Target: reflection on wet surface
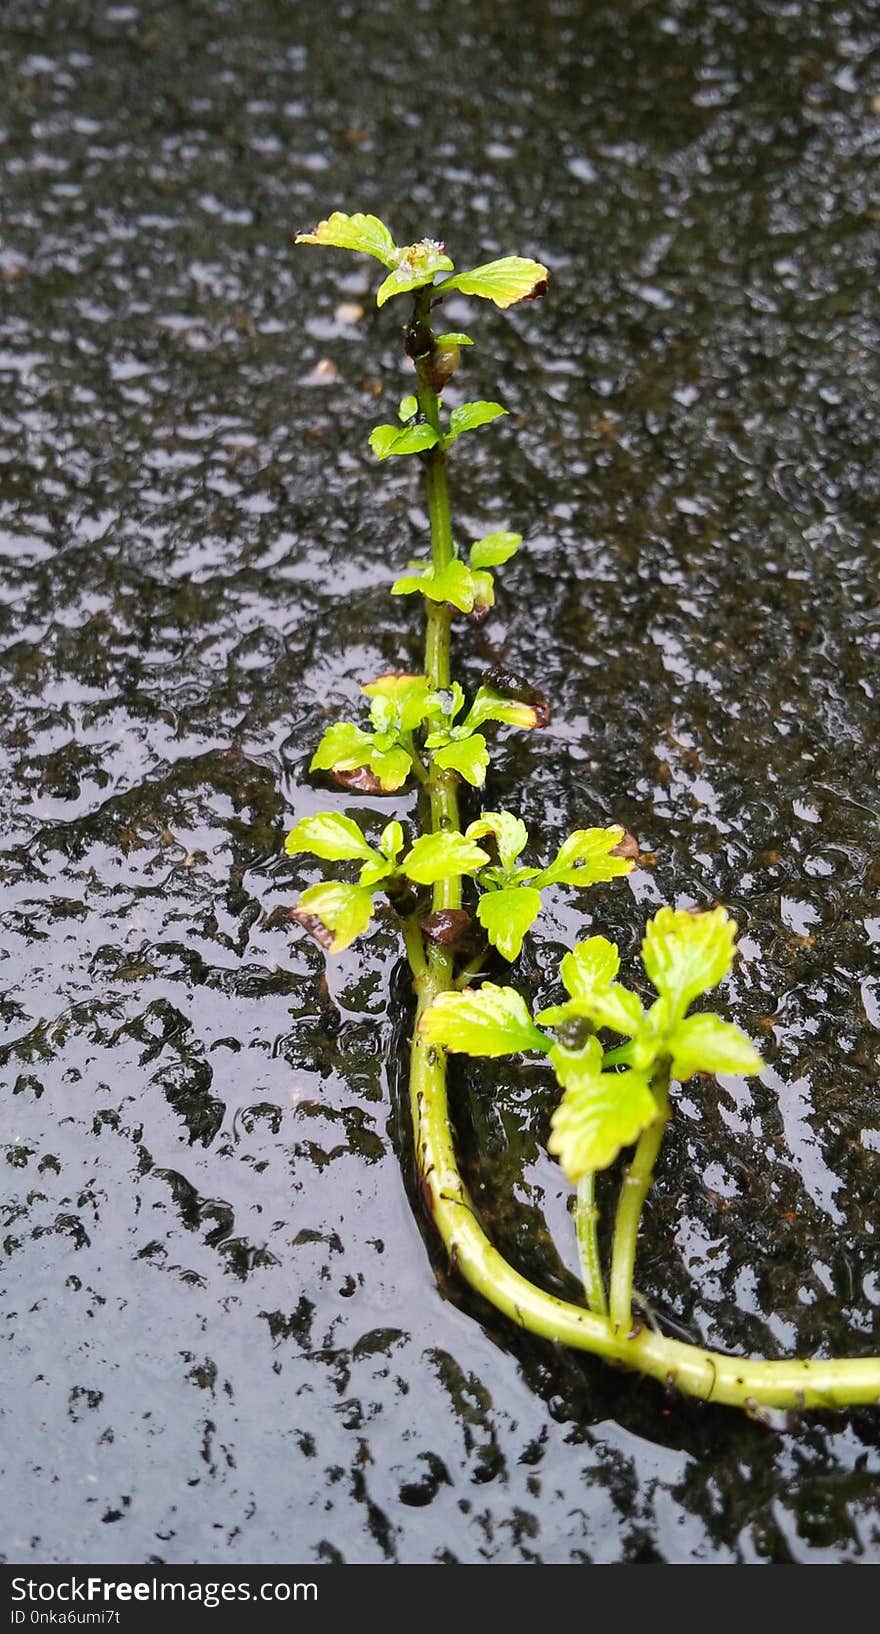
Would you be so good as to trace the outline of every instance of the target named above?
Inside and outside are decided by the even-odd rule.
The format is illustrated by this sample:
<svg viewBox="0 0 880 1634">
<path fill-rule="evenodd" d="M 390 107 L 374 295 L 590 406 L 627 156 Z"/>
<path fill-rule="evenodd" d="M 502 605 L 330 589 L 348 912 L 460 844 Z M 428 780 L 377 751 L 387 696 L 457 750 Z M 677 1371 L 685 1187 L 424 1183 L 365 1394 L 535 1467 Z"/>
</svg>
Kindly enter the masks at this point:
<svg viewBox="0 0 880 1634">
<path fill-rule="evenodd" d="M 462 635 L 458 660 L 471 681 L 492 663 L 533 675 L 555 704 L 549 730 L 505 745 L 490 791 L 554 844 L 565 826 L 620 819 L 656 859 L 627 884 L 549 904 L 521 986 L 550 997 L 560 944 L 594 922 L 631 954 L 657 901 L 728 902 L 743 925 L 742 959 L 725 993 L 770 1063 L 760 1081 L 687 1086 L 647 1225 L 637 1278 L 661 1317 L 716 1344 L 775 1354 L 876 1348 L 880 864 L 877 851 L 876 298 L 880 29 L 870 4 L 577 4 L 341 7 L 338 31 L 315 3 L 86 5 L 10 0 L 1 37 L 0 641 L 3 705 L 0 1009 L 6 1169 L 2 1283 L 7 1332 L 5 1556 L 13 1561 L 877 1561 L 877 1419 L 809 1420 L 788 1438 L 517 1336 L 447 1274 L 407 1192 L 402 1080 L 407 995 L 389 930 L 329 966 L 285 918 L 296 887 L 309 879 L 280 850 L 289 822 L 329 800 L 304 774 L 322 724 L 352 707 L 365 672 L 419 661 L 418 614 L 385 594 L 425 527 L 411 471 L 372 468 L 365 433 L 397 403 L 401 381 L 394 310 L 374 314 L 367 265 L 290 249 L 290 233 L 336 205 L 376 210 L 402 238 L 437 232 L 463 261 L 521 250 L 553 267 L 551 298 L 520 315 L 448 307 L 481 338 L 462 372 L 469 396 L 501 396 L 512 418 L 473 442 L 454 482 L 462 532 L 514 525 L 528 537 L 490 621 Z M 552 1091 L 537 1067 L 489 1063 L 455 1080 L 464 1162 L 499 1242 L 548 1287 L 574 1287 L 566 1189 L 544 1149 Z M 388 810 L 387 802 L 334 795 L 339 810 Z"/>
</svg>

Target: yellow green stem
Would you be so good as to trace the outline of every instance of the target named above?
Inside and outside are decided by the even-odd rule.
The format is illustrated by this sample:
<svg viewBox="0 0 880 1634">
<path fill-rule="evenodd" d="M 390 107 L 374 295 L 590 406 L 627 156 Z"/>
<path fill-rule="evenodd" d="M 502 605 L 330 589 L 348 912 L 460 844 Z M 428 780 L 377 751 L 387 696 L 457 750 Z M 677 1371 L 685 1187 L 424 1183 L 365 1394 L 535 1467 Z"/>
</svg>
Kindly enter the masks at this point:
<svg viewBox="0 0 880 1634">
<path fill-rule="evenodd" d="M 624 1171 L 615 1219 L 610 1286 L 610 1315 L 613 1328 L 620 1333 L 628 1332 L 632 1324 L 632 1290 L 638 1233 L 642 1210 L 652 1180 L 654 1167 L 669 1116 L 669 1062 L 659 1066 L 651 1087 L 658 1106 L 658 1116 L 639 1137 L 633 1159 Z"/>
<path fill-rule="evenodd" d="M 607 1316 L 608 1307 L 598 1241 L 599 1211 L 595 1201 L 595 1175 L 591 1173 L 584 1176 L 578 1183 L 576 1193 L 574 1216 L 582 1278 L 588 1306 L 595 1314 Z"/>
<path fill-rule="evenodd" d="M 432 565 L 437 573 L 453 559 L 454 551 L 445 449 L 439 443 L 423 455 L 431 536 Z M 427 622 L 425 671 L 431 687 L 442 690 L 450 686 L 451 611 L 447 605 L 427 601 Z M 459 816 L 456 773 L 438 767 L 432 761 L 426 785 L 429 794 L 432 832 L 459 828 Z M 431 382 L 430 352 L 416 360 L 418 403 L 426 422 L 441 436 L 439 400 Z M 461 907 L 461 878 L 457 877 L 436 883 L 433 892 L 434 911 Z M 417 314 L 426 325 L 430 302 L 416 300 Z"/>
</svg>

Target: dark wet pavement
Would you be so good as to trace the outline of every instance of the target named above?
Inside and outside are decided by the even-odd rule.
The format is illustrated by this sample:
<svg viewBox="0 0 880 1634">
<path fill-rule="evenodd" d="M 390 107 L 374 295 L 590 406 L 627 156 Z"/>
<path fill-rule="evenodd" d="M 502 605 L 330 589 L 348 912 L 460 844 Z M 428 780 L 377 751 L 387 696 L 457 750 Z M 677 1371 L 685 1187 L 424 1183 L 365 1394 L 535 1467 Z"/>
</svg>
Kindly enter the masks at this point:
<svg viewBox="0 0 880 1634">
<path fill-rule="evenodd" d="M 506 743 L 489 790 L 553 843 L 567 827 L 620 819 L 656 859 L 625 883 L 551 904 L 521 984 L 548 996 L 561 942 L 592 924 L 632 951 L 654 902 L 724 900 L 743 925 L 742 958 L 724 997 L 767 1054 L 761 1081 L 686 1088 L 645 1231 L 638 1283 L 662 1314 L 710 1343 L 771 1355 L 877 1350 L 880 929 L 876 393 L 880 24 L 872 4 L 478 3 L 341 5 L 232 0 L 120 5 L 8 0 L 1 29 L 0 542 L 3 839 L 0 860 L 0 1049 L 8 1203 L 2 1219 L 4 1554 L 12 1562 L 880 1561 L 878 1417 L 869 1412 L 806 1420 L 786 1436 L 516 1335 L 448 1275 L 409 1191 L 403 1092 L 407 994 L 390 931 L 329 966 L 284 915 L 309 872 L 281 852 L 290 822 L 329 800 L 305 775 L 322 724 L 355 704 L 359 678 L 419 658 L 419 613 L 385 592 L 425 530 L 413 469 L 374 466 L 365 439 L 402 391 L 396 310 L 372 309 L 370 264 L 289 244 L 334 206 L 376 210 L 399 237 L 444 236 L 459 266 L 518 251 L 553 268 L 549 299 L 506 316 L 468 302 L 448 311 L 478 338 L 464 370 L 468 396 L 502 397 L 512 418 L 462 445 L 453 483 L 462 534 L 513 525 L 528 537 L 491 619 L 457 645 L 468 680 L 495 662 L 533 676 L 555 703 L 549 731 Z M 456 1078 L 455 1103 L 469 1177 L 506 1252 L 551 1288 L 574 1288 L 567 1189 L 543 1149 L 553 1094 L 538 1067 L 492 1063 Z M 340 810 L 390 809 L 388 802 L 328 797 Z"/>
</svg>

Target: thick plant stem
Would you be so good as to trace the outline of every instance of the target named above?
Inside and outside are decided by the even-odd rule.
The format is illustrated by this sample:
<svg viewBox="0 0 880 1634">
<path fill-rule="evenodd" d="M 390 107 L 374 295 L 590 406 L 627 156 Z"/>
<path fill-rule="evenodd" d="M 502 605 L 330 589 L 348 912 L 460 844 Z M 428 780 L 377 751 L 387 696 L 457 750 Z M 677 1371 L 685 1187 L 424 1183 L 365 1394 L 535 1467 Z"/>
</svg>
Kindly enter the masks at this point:
<svg viewBox="0 0 880 1634">
<path fill-rule="evenodd" d="M 430 527 L 432 566 L 438 572 L 453 559 L 454 551 L 445 451 L 439 443 L 423 456 Z M 448 606 L 427 601 L 427 626 L 425 671 L 431 687 L 442 691 L 450 686 L 451 613 Z M 432 765 L 426 786 L 430 800 L 432 832 L 459 828 L 459 818 L 456 773 Z M 430 353 L 416 360 L 419 408 L 426 422 L 441 435 L 439 400 L 431 382 Z M 435 884 L 433 895 L 434 911 L 459 908 L 461 904 L 461 879 L 453 878 Z M 417 300 L 417 314 L 426 322 L 429 307 L 421 308 Z"/>
<path fill-rule="evenodd" d="M 658 1115 L 639 1138 L 633 1159 L 624 1172 L 615 1219 L 610 1286 L 610 1315 L 613 1328 L 623 1334 L 629 1332 L 632 1322 L 632 1291 L 638 1232 L 643 1207 L 653 1176 L 653 1171 L 669 1116 L 669 1065 L 667 1061 L 658 1067 L 651 1087 L 658 1106 Z"/>
<path fill-rule="evenodd" d="M 593 1313 L 604 1316 L 608 1314 L 608 1308 L 597 1233 L 599 1214 L 595 1201 L 595 1175 L 591 1173 L 581 1179 L 577 1186 L 574 1216 L 581 1271 L 587 1303 Z"/>
</svg>

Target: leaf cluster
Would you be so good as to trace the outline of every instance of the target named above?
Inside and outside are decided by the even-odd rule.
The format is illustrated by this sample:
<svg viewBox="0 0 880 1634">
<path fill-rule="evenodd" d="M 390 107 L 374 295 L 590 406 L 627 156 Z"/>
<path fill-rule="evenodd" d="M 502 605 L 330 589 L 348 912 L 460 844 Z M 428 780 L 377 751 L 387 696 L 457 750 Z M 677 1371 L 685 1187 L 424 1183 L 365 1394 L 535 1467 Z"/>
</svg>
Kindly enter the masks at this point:
<svg viewBox="0 0 880 1634">
<path fill-rule="evenodd" d="M 361 687 L 370 701 L 370 731 L 348 720 L 328 726 L 311 761 L 310 770 L 344 775 L 365 767 L 375 784 L 374 792 L 389 793 L 401 788 L 413 772 L 423 782 L 428 774 L 413 735 L 420 730 L 428 759 L 442 770 L 454 770 L 475 788 L 483 786 L 490 755 L 481 728 L 491 721 L 529 730 L 547 721 L 541 706 L 506 697 L 496 688 L 481 685 L 465 714 L 459 719 L 466 703 L 463 690 L 457 682 L 447 691 L 432 690 L 425 676 L 390 672 Z"/>
<path fill-rule="evenodd" d="M 559 884 L 584 887 L 627 874 L 633 862 L 616 851 L 625 833 L 619 826 L 576 831 L 565 841 L 550 864 L 543 868 L 523 866 L 518 860 L 529 838 L 524 824 L 509 812 L 485 812 L 463 832 L 448 830 L 418 836 L 403 857 L 404 835 L 400 822 L 391 822 L 384 828 L 377 847 L 372 845 L 354 819 L 330 811 L 302 819 L 287 837 L 285 848 L 289 856 L 306 853 L 327 861 L 357 861 L 361 866 L 357 884 L 335 882 L 311 886 L 300 896 L 294 915 L 330 953 L 341 951 L 368 928 L 374 913 L 374 898 L 381 890 L 396 904 L 401 901 L 401 886 L 426 887 L 462 875 L 472 879 L 480 892 L 476 916 L 489 942 L 510 962 L 519 956 L 524 937 L 540 911 L 543 888 Z M 471 743 L 474 737 L 464 737 L 454 748 Z"/>
<path fill-rule="evenodd" d="M 512 988 L 485 983 L 479 989 L 439 994 L 420 1026 L 427 1039 L 450 1050 L 478 1056 L 496 1056 L 535 1050 L 547 1057 L 564 1092 L 552 1119 L 549 1147 L 572 1182 L 607 1166 L 661 1115 L 654 1089 L 660 1076 L 686 1080 L 700 1073 L 755 1073 L 761 1069 L 761 1058 L 741 1029 L 711 1013 L 686 1014 L 692 1002 L 722 981 L 732 964 L 736 926 L 723 907 L 697 913 L 664 907 L 649 921 L 642 944 L 643 967 L 658 996 L 647 1010 L 638 995 L 617 981 L 620 963 L 617 947 L 601 935 L 587 938 L 563 958 L 559 972 L 568 1000 L 532 1015 L 521 996 Z M 604 1047 L 601 1035 L 608 1032 L 624 1036 L 626 1044 Z"/>
<path fill-rule="evenodd" d="M 524 299 L 533 299 L 543 293 L 549 280 L 548 268 L 535 261 L 519 257 L 506 257 L 434 282 L 439 273 L 454 274 L 454 264 L 445 252 L 445 246 L 436 240 L 425 239 L 410 245 L 398 246 L 384 223 L 372 214 L 334 212 L 311 232 L 297 234 L 294 242 L 341 248 L 366 254 L 376 259 L 389 271 L 377 293 L 377 306 L 382 307 L 390 298 L 432 285 L 434 298 L 438 300 L 453 292 L 489 300 L 503 310 Z"/>
</svg>

